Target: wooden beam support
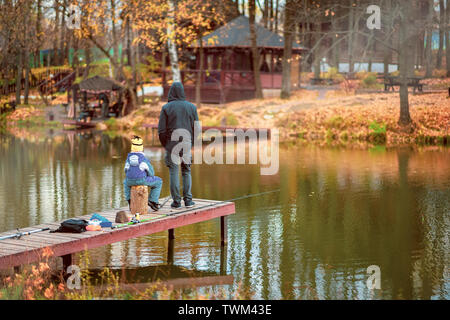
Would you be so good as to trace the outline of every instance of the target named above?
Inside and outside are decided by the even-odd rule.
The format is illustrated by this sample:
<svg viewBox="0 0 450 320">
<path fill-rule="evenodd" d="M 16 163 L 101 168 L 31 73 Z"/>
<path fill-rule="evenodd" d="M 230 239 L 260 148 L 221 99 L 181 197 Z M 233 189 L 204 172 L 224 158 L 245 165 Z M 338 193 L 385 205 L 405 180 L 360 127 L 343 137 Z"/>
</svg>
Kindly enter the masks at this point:
<svg viewBox="0 0 450 320">
<path fill-rule="evenodd" d="M 167 264 L 172 265 L 174 260 L 174 240 L 169 238 L 168 243 Z"/>
<path fill-rule="evenodd" d="M 222 216 L 220 217 L 221 231 L 221 246 L 225 246 L 227 243 L 227 233 L 228 235 L 227 226 L 227 218 L 226 216 Z"/>
<path fill-rule="evenodd" d="M 63 266 L 63 272 L 66 273 L 67 269 L 72 263 L 73 259 L 72 258 L 72 254 L 67 254 L 62 256 Z"/>
</svg>

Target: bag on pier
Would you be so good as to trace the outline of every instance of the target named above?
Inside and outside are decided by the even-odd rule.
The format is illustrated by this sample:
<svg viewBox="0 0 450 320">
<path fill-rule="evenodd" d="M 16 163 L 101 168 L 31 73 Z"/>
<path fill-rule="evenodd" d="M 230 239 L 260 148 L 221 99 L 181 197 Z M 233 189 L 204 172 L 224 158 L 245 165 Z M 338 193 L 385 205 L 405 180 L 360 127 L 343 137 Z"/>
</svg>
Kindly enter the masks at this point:
<svg viewBox="0 0 450 320">
<path fill-rule="evenodd" d="M 112 222 L 111 222 L 106 218 L 96 213 L 94 213 L 90 219 L 91 221 L 94 220 L 99 220 L 100 222 L 100 226 L 103 228 L 108 228 L 112 227 Z"/>
<path fill-rule="evenodd" d="M 53 233 L 57 232 L 68 233 L 81 233 L 86 231 L 86 226 L 89 224 L 88 221 L 81 219 L 70 219 L 63 221 L 58 229 L 49 232 Z"/>
</svg>

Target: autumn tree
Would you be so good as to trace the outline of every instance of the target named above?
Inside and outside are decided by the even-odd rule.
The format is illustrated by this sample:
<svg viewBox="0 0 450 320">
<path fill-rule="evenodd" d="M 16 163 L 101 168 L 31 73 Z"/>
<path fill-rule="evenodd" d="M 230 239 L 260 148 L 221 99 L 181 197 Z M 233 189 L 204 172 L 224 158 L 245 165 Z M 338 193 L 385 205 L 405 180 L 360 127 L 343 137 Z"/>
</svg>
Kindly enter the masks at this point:
<svg viewBox="0 0 450 320">
<path fill-rule="evenodd" d="M 329 63 L 337 68 L 344 57 L 348 64 L 348 72 L 353 73 L 355 62 L 367 61 L 368 65 L 371 65 L 373 49 L 375 45 L 382 48 L 385 67 L 384 72 L 387 77 L 389 71 L 388 67 L 392 61 L 392 57 L 397 56 L 400 74 L 400 111 L 399 124 L 408 126 L 412 121 L 409 112 L 408 86 L 409 80 L 414 74 L 414 69 L 418 67 L 418 61 L 423 61 L 430 66 L 431 31 L 432 26 L 431 19 L 433 0 L 413 0 L 409 1 L 395 0 L 381 0 L 378 4 L 380 8 L 381 20 L 381 30 L 368 29 L 366 22 L 368 18 L 367 7 L 373 3 L 369 0 L 347 0 L 338 2 L 329 0 L 299 0 L 295 5 L 294 26 L 290 27 L 290 31 L 298 34 L 294 37 L 299 39 L 302 44 L 310 49 L 307 55 L 303 58 L 302 66 L 305 67 L 305 62 L 314 62 L 315 77 L 320 77 L 320 60 L 324 57 L 328 58 Z M 426 35 L 427 47 L 423 49 L 424 39 L 422 35 Z M 440 19 L 447 21 L 445 16 Z M 424 60 L 420 55 L 425 54 Z"/>
<path fill-rule="evenodd" d="M 30 71 L 29 58 L 32 51 L 36 50 L 35 9 L 32 1 L 22 0 L 15 1 L 7 0 L 0 3 L 0 40 L 2 44 L 0 48 L 0 64 L 2 71 L 2 79 L 5 93 L 10 81 L 15 77 L 16 90 L 15 94 L 16 98 L 16 103 L 21 104 L 22 82 L 24 85 L 24 102 L 28 104 L 29 82 Z"/>
<path fill-rule="evenodd" d="M 120 80 L 125 82 L 126 91 L 126 95 L 129 99 L 121 113 L 124 114 L 131 112 L 137 105 L 136 86 L 136 76 L 127 77 L 124 68 L 123 61 L 119 61 L 116 54 L 111 54 L 111 48 L 116 48 L 117 34 L 115 38 L 111 38 L 111 23 L 115 24 L 117 20 L 116 14 L 111 11 L 111 4 L 115 12 L 117 10 L 122 12 L 122 26 L 125 26 L 124 21 L 133 20 L 138 6 L 137 1 L 132 0 L 125 2 L 118 3 L 110 0 L 101 0 L 93 2 L 86 0 L 78 0 L 72 4 L 80 7 L 81 17 L 80 28 L 74 29 L 74 36 L 85 42 L 85 54 L 87 62 L 87 67 L 85 70 L 85 76 L 89 75 L 89 63 L 91 60 L 90 45 L 84 40 L 88 40 L 91 45 L 93 45 L 102 52 L 114 69 L 114 72 Z M 131 60 L 133 69 L 131 73 L 135 74 L 135 61 Z M 123 27 L 122 34 L 126 31 Z"/>
<path fill-rule="evenodd" d="M 164 51 L 166 47 L 168 49 L 173 81 L 181 81 L 181 78 L 178 54 L 178 48 L 196 47 L 199 52 L 199 64 L 200 70 L 197 70 L 196 79 L 196 103 L 200 105 L 200 88 L 204 65 L 203 52 L 203 42 L 199 40 L 212 31 L 214 27 L 223 23 L 224 19 L 224 10 L 219 11 L 217 2 L 213 0 L 186 0 L 173 2 L 173 1 L 152 0 L 150 1 L 143 1 L 141 8 L 137 14 L 135 23 L 136 27 L 139 31 L 138 41 L 155 50 L 159 50 Z M 153 16 L 153 20 L 148 18 Z"/>
</svg>

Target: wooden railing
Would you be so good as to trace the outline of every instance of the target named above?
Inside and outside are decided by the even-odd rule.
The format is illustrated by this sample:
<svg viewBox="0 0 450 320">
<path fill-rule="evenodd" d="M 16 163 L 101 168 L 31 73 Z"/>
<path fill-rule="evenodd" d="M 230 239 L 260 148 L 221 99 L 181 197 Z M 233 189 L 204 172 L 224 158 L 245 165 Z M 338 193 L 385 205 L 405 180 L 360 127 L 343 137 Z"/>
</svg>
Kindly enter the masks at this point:
<svg viewBox="0 0 450 320">
<path fill-rule="evenodd" d="M 225 86 L 248 87 L 253 87 L 254 83 L 253 72 L 251 71 L 220 70 L 203 70 L 201 76 L 201 86 Z M 197 82 L 197 78 L 200 70 L 182 70 L 181 73 L 181 80 L 184 85 L 191 85 L 195 86 Z M 162 70 L 162 81 L 163 85 L 167 85 L 168 80 L 172 78 L 172 74 L 170 70 Z"/>
<path fill-rule="evenodd" d="M 64 73 L 68 74 L 73 71 L 69 68 L 56 68 L 51 70 L 47 70 L 34 74 L 30 72 L 29 83 L 29 87 L 30 89 L 39 87 L 41 85 L 49 79 L 50 74 L 55 75 Z M 6 86 L 2 84 L 0 86 L 0 95 L 8 95 L 16 92 L 16 88 L 17 84 L 15 83 L 10 83 Z M 21 90 L 25 90 L 25 80 L 26 79 L 22 78 L 21 83 Z M 2 81 L 8 81 L 10 80 L 4 79 Z"/>
</svg>

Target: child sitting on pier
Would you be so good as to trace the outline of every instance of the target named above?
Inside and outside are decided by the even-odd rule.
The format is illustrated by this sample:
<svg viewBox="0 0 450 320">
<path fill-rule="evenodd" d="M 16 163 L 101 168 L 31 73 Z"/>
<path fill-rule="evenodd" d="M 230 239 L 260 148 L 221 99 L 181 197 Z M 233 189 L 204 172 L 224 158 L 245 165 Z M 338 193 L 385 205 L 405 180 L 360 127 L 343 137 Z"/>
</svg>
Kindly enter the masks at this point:
<svg viewBox="0 0 450 320">
<path fill-rule="evenodd" d="M 159 211 L 159 204 L 158 202 L 162 186 L 162 179 L 154 175 L 154 169 L 150 162 L 145 156 L 143 152 L 143 141 L 139 136 L 135 136 L 132 140 L 131 151 L 128 155 L 125 165 L 125 169 L 126 177 L 124 181 L 124 190 L 126 199 L 130 206 L 130 195 L 131 187 L 134 186 L 144 185 L 150 187 L 150 190 L 148 200 L 148 205 L 155 211 Z"/>
</svg>

